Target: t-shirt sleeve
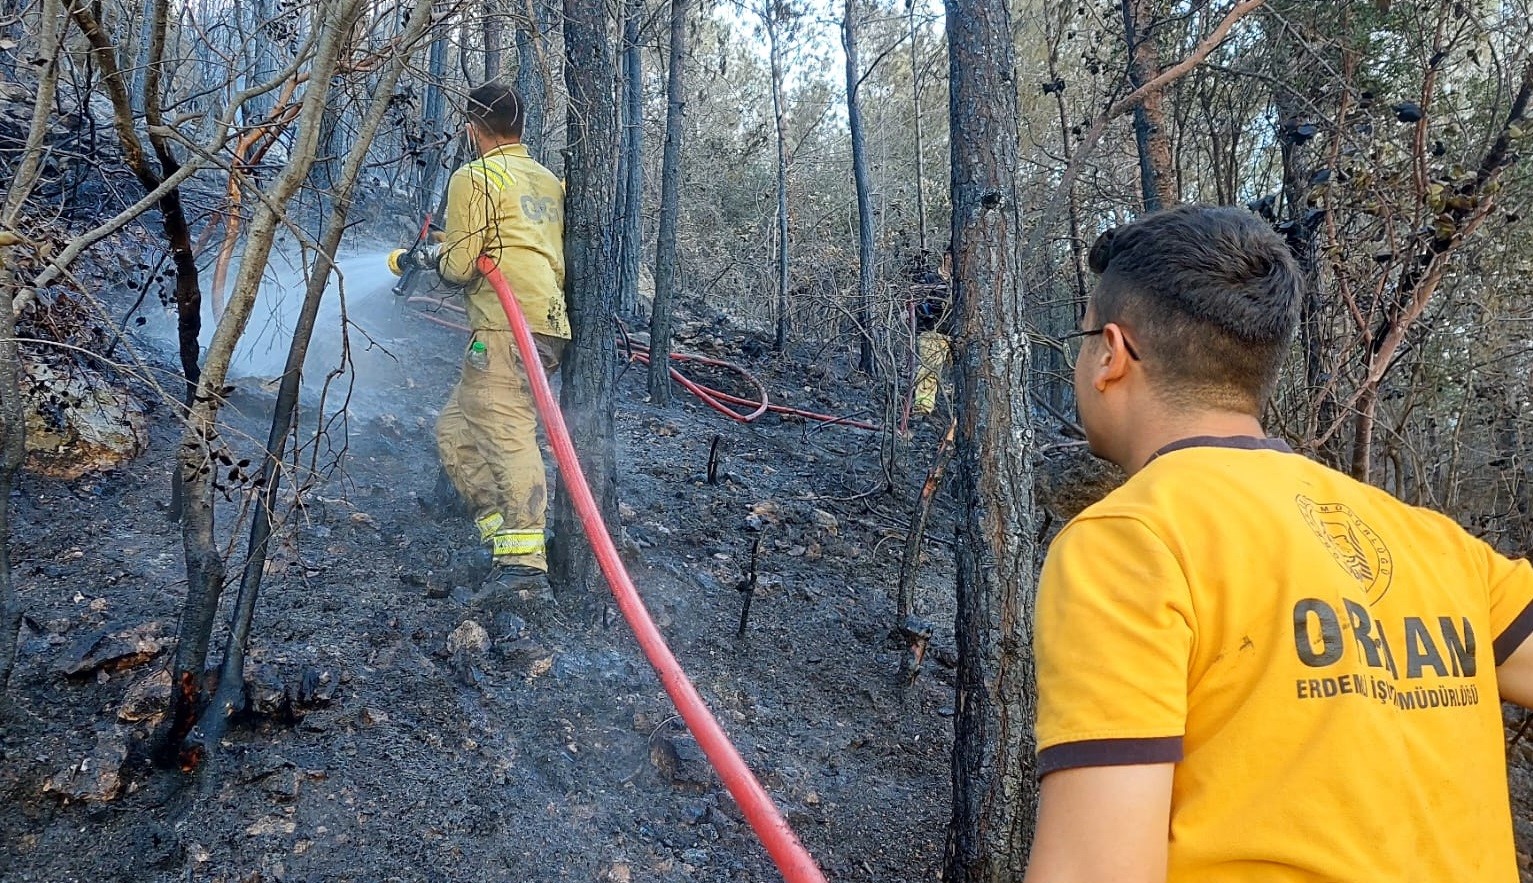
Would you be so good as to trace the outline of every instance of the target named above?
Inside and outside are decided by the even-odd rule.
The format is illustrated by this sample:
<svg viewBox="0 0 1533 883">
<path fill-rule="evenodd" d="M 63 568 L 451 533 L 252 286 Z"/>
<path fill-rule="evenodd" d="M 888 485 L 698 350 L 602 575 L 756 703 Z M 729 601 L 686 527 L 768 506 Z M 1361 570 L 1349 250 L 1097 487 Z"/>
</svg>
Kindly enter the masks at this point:
<svg viewBox="0 0 1533 883">
<path fill-rule="evenodd" d="M 1495 663 L 1499 666 L 1533 633 L 1533 568 L 1527 560 L 1507 558 L 1477 539 L 1488 562 L 1488 588 Z"/>
<path fill-rule="evenodd" d="M 1138 520 L 1120 517 L 1098 517 L 1075 521 L 1062 532 L 1050 549 L 1041 577 L 1035 622 L 1034 640 L 1039 699 L 1037 731 L 1039 777 L 1066 768 L 1180 761 L 1187 708 L 1188 674 L 1194 638 L 1193 615 L 1185 573 L 1164 542 Z"/>
</svg>

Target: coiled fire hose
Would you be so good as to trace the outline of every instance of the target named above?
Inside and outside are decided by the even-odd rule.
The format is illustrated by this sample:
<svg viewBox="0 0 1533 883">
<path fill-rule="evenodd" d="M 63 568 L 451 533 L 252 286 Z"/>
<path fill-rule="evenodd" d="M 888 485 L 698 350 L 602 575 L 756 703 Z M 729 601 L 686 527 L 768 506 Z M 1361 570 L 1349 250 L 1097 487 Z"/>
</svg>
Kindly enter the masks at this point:
<svg viewBox="0 0 1533 883">
<path fill-rule="evenodd" d="M 737 423 L 751 423 L 767 412 L 791 416 L 828 425 L 836 425 L 876 432 L 882 431 L 878 425 L 844 416 L 826 414 L 770 403 L 763 382 L 737 363 L 673 351 L 669 359 L 674 362 L 688 362 L 726 369 L 739 375 L 755 388 L 759 397 L 752 399 L 730 394 L 691 379 L 672 366 L 668 370 L 672 379 L 709 407 Z M 406 298 L 406 303 L 426 305 L 458 314 L 463 312 L 461 307 L 439 298 L 418 295 Z M 624 348 L 632 361 L 648 366 L 651 356 L 650 349 L 627 338 L 625 333 L 623 339 Z M 423 311 L 417 313 L 419 318 L 450 329 L 472 333 L 472 328 L 460 322 Z M 737 405 L 752 409 L 744 414 L 728 406 Z M 390 268 L 396 267 L 395 258 L 391 253 Z"/>
<path fill-rule="evenodd" d="M 603 573 L 621 611 L 686 724 L 771 857 L 787 883 L 825 883 L 825 877 L 768 795 L 744 762 L 669 649 L 647 611 L 620 558 L 579 465 L 569 434 L 544 372 L 530 369 L 526 374 L 561 472 Z M 508 318 L 523 365 L 534 366 L 541 364 L 532 335 L 511 289 L 492 258 L 481 256 L 476 266 L 493 287 Z"/>
</svg>

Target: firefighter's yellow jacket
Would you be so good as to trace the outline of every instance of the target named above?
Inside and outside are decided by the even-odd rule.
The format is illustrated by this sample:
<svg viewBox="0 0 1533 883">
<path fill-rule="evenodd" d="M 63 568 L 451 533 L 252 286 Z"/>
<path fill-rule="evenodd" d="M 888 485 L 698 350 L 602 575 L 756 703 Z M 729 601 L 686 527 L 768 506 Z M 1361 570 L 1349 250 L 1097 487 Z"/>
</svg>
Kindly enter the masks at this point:
<svg viewBox="0 0 1533 883">
<path fill-rule="evenodd" d="M 469 285 L 465 298 L 471 327 L 476 331 L 508 331 L 508 322 L 491 286 L 474 265 L 480 253 L 493 257 L 515 293 L 533 333 L 569 340 L 571 334 L 564 294 L 563 218 L 564 190 L 557 177 L 531 157 L 524 144 L 503 145 L 456 170 L 449 181 L 445 238 L 438 272 L 446 281 Z"/>
</svg>

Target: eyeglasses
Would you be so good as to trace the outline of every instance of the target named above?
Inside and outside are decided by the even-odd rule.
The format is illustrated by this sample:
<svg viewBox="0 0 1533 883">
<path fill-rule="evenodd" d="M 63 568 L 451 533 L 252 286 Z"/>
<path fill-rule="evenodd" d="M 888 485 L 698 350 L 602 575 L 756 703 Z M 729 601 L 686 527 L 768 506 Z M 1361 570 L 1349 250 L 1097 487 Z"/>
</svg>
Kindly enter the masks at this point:
<svg viewBox="0 0 1533 883">
<path fill-rule="evenodd" d="M 1065 341 L 1100 335 L 1105 332 L 1105 326 L 1092 329 L 1075 331 L 1062 335 L 1058 340 Z M 1134 361 L 1140 361 L 1140 357 L 1135 349 L 1126 336 L 1122 336 L 1124 347 L 1130 357 Z"/>
</svg>

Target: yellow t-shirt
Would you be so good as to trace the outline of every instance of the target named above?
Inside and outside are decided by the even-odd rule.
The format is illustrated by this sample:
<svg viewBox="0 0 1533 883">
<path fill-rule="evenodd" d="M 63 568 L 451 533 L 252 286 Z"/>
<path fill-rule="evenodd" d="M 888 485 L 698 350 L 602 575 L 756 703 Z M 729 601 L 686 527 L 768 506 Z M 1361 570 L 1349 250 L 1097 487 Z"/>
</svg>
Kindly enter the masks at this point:
<svg viewBox="0 0 1533 883">
<path fill-rule="evenodd" d="M 449 282 L 472 283 L 465 295 L 470 325 L 476 331 L 507 331 L 510 326 L 493 288 L 480 275 L 474 263 L 482 253 L 493 257 L 511 287 L 534 333 L 568 340 L 571 335 L 564 294 L 563 220 L 564 190 L 557 177 L 531 157 L 524 144 L 502 146 L 457 169 L 449 180 L 445 240 L 439 264 L 440 275 Z"/>
<path fill-rule="evenodd" d="M 1120 488 L 1073 520 L 1051 546 L 1040 584 L 1035 633 L 1039 703 L 1039 775 L 1071 767 L 1175 761 L 1169 848 L 1170 881 L 1517 881 L 1496 668 L 1533 630 L 1533 567 L 1505 558 L 1440 514 L 1402 504 L 1387 494 L 1288 451 L 1280 440 L 1189 439 L 1170 446 Z"/>
</svg>

